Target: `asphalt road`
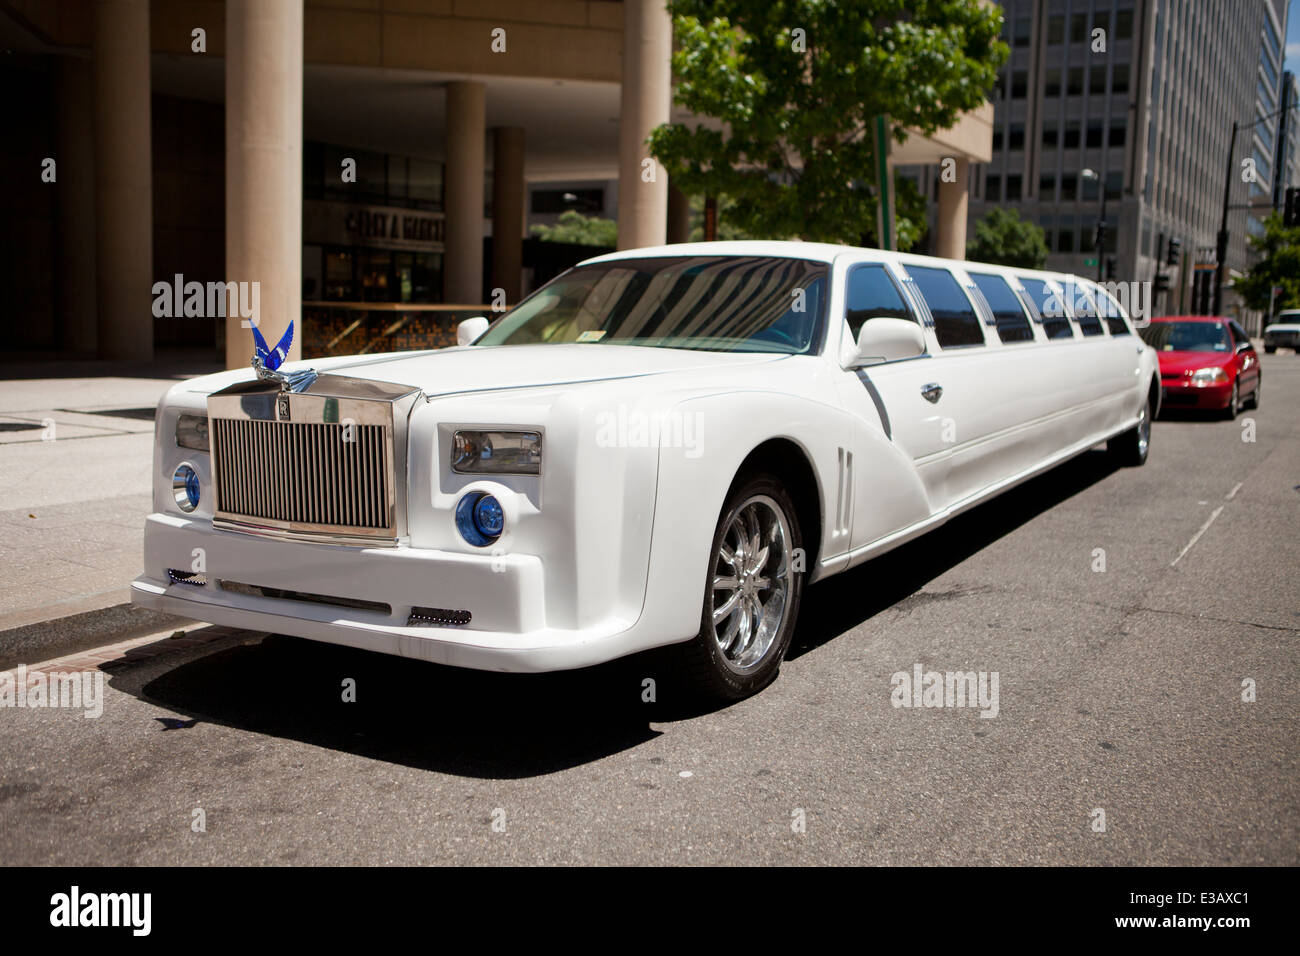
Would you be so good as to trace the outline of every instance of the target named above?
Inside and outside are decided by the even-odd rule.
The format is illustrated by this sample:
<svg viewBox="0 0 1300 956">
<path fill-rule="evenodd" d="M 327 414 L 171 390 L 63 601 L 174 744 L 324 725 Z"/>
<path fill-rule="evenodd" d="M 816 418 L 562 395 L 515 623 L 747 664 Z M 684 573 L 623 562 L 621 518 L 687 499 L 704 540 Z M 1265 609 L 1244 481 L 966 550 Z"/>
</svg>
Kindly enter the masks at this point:
<svg viewBox="0 0 1300 956">
<path fill-rule="evenodd" d="M 1300 864 L 1300 494 L 1300 356 L 1263 356 L 1267 397 L 1235 423 L 1187 418 L 1157 422 L 1148 466 L 1115 471 L 1101 453 L 1089 453 L 881 559 L 809 590 L 795 647 L 777 682 L 753 700 L 703 713 L 678 706 L 671 684 L 660 683 L 655 704 L 642 702 L 642 680 L 658 671 L 653 655 L 577 673 L 526 677 L 470 673 L 280 637 L 248 634 L 112 671 L 102 718 L 61 710 L 0 709 L 0 862 L 73 864 L 414 863 Z M 891 707 L 891 674 L 925 669 L 997 672 L 999 714 L 987 720 L 976 709 Z M 344 678 L 357 681 L 357 702 L 341 702 Z M 204 810 L 206 832 L 193 832 L 194 810 Z M 1256 700 L 1242 701 L 1246 678 L 1255 681 Z M 1242 441 L 1247 419 L 1255 420 L 1255 442 Z M 194 723 L 165 731 L 168 717 Z"/>
</svg>

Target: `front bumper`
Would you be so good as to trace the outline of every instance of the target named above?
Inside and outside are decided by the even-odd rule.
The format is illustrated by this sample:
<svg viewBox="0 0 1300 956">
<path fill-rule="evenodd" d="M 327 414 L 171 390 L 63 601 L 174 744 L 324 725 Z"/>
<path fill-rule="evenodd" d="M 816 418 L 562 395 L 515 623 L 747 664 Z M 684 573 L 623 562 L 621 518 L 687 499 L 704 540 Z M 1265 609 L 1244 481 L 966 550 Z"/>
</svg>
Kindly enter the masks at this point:
<svg viewBox="0 0 1300 956">
<path fill-rule="evenodd" d="M 144 574 L 131 585 L 133 604 L 214 624 L 285 634 L 438 663 L 494 671 L 539 672 L 591 666 L 661 643 L 639 634 L 634 621 L 611 617 L 581 629 L 558 629 L 546 625 L 543 565 L 536 555 L 467 554 L 425 549 L 319 545 L 214 529 L 206 522 L 155 512 L 146 521 Z M 473 619 L 465 626 L 410 626 L 407 622 L 413 606 L 470 610 Z M 278 597 L 266 597 L 223 588 L 220 581 L 367 603 L 366 609 Z M 190 573 L 201 555 L 205 584 L 174 583 L 167 570 Z"/>
<path fill-rule="evenodd" d="M 1163 380 L 1162 385 L 1162 406 L 1169 409 L 1189 409 L 1222 410 L 1228 406 L 1231 396 L 1232 382 L 1206 386 L 1192 386 L 1184 380 Z"/>
</svg>

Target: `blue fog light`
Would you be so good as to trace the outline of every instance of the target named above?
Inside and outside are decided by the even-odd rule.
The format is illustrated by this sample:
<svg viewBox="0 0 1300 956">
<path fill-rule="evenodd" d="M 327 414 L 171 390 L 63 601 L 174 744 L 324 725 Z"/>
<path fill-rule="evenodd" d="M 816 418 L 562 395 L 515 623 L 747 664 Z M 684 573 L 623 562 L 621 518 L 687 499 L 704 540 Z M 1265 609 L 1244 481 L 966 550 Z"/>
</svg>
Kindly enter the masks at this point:
<svg viewBox="0 0 1300 956">
<path fill-rule="evenodd" d="M 182 464 L 175 471 L 172 484 L 174 499 L 178 507 L 185 513 L 193 512 L 200 502 L 201 494 L 199 479 L 194 469 L 188 464 Z"/>
<path fill-rule="evenodd" d="M 461 498 L 457 505 L 455 518 L 458 531 L 467 542 L 477 547 L 485 547 L 496 541 L 500 536 L 504 528 L 504 514 L 501 504 L 494 496 L 479 492 L 473 492 Z"/>
<path fill-rule="evenodd" d="M 474 522 L 480 533 L 487 537 L 495 538 L 501 535 L 504 525 L 504 513 L 500 503 L 493 495 L 484 495 L 477 503 L 474 508 Z"/>
</svg>

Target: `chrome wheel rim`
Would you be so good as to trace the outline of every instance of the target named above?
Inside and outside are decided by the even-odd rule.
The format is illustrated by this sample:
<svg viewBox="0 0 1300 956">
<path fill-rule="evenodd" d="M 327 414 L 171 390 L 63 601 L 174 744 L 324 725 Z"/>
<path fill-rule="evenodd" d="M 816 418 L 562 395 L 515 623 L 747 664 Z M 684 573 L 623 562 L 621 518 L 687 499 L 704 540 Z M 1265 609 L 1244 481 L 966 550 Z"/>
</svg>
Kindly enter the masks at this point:
<svg viewBox="0 0 1300 956">
<path fill-rule="evenodd" d="M 1144 456 L 1148 453 L 1151 426 L 1149 409 L 1150 405 L 1149 400 L 1143 407 L 1141 411 L 1137 429 L 1138 445 L 1139 454 Z"/>
<path fill-rule="evenodd" d="M 780 505 L 767 495 L 755 495 L 745 500 L 730 512 L 723 525 L 724 530 L 712 568 L 711 603 L 713 635 L 722 659 L 729 669 L 737 673 L 751 672 L 766 658 L 784 625 L 794 582 L 792 538 L 789 523 Z"/>
</svg>

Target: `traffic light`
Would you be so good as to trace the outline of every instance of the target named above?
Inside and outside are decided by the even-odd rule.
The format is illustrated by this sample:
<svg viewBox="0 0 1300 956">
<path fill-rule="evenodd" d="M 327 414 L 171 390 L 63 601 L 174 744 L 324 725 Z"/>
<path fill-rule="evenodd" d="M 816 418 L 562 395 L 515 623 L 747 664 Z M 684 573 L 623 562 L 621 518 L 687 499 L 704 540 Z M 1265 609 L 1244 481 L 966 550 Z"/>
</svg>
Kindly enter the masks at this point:
<svg viewBox="0 0 1300 956">
<path fill-rule="evenodd" d="M 1181 240 L 1177 238 L 1169 238 L 1165 264 L 1171 266 L 1176 266 L 1180 263 L 1181 245 Z"/>
<path fill-rule="evenodd" d="M 1117 270 L 1117 257 L 1113 256 L 1108 256 L 1105 261 L 1105 273 L 1107 281 L 1112 281 L 1115 279 Z"/>
<path fill-rule="evenodd" d="M 1285 193 L 1285 200 L 1283 222 L 1285 227 L 1300 226 L 1300 187 L 1289 187 Z"/>
<path fill-rule="evenodd" d="M 1169 287 L 1169 275 L 1165 273 L 1161 273 L 1157 272 L 1155 276 L 1154 285 L 1154 292 L 1157 294 L 1168 291 Z"/>
</svg>

